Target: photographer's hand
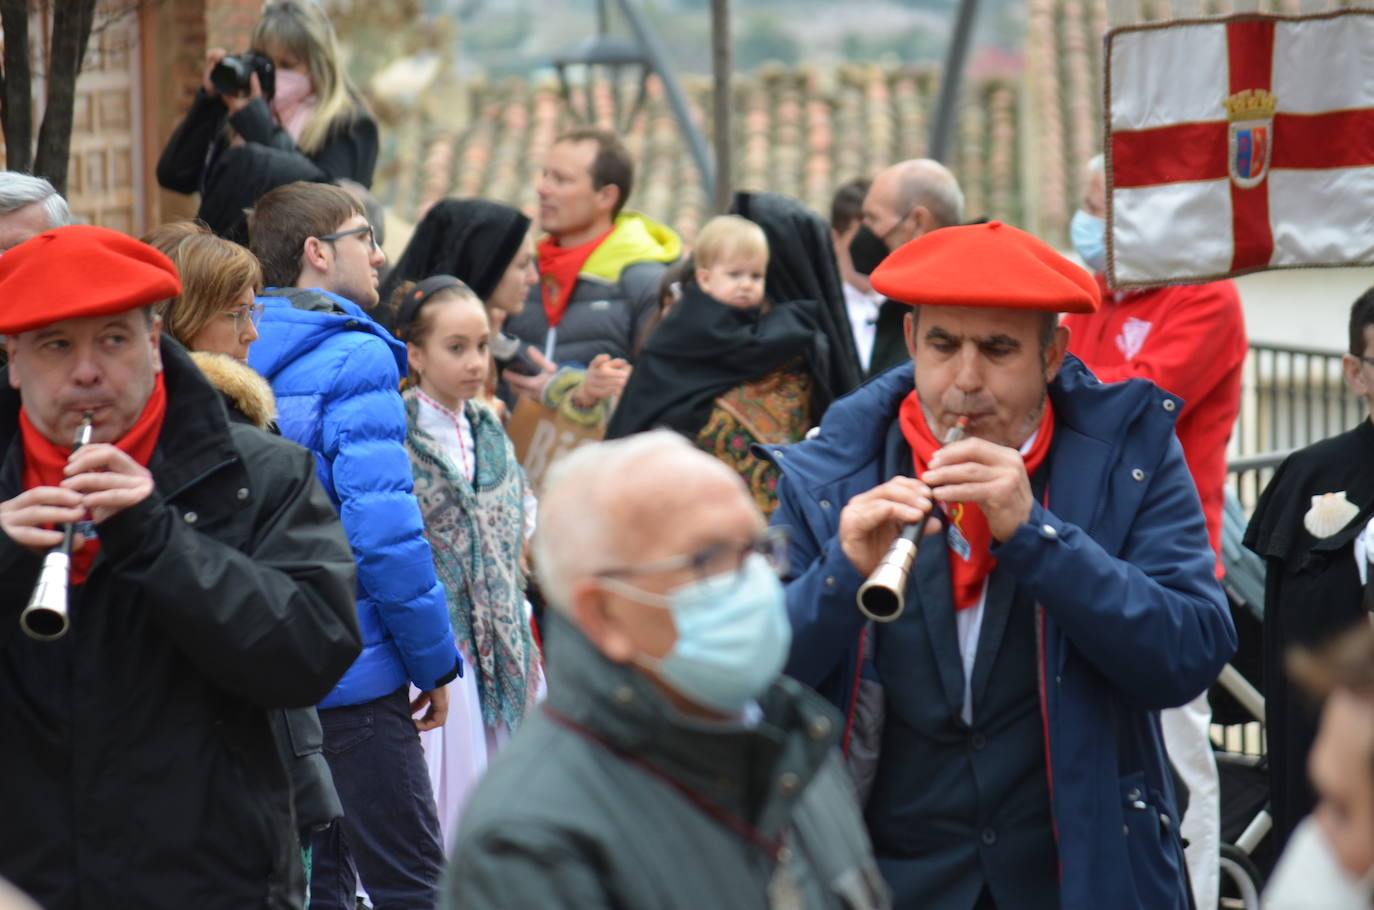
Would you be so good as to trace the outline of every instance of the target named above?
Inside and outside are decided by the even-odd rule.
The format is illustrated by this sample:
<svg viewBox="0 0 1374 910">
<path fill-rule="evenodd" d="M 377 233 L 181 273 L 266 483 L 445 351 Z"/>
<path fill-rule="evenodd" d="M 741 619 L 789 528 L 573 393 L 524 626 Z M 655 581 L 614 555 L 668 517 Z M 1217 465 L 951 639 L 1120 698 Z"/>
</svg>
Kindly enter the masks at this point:
<svg viewBox="0 0 1374 910">
<path fill-rule="evenodd" d="M 203 89 L 209 97 L 214 98 L 220 95 L 211 80 L 211 74 L 220 61 L 227 57 L 227 52 L 222 48 L 212 48 L 207 53 L 207 63 L 201 84 Z"/>
<path fill-rule="evenodd" d="M 231 116 L 237 113 L 245 107 L 255 99 L 263 97 L 263 94 L 257 73 L 250 73 L 250 91 L 245 95 L 227 95 L 222 97 L 229 110 Z"/>
</svg>

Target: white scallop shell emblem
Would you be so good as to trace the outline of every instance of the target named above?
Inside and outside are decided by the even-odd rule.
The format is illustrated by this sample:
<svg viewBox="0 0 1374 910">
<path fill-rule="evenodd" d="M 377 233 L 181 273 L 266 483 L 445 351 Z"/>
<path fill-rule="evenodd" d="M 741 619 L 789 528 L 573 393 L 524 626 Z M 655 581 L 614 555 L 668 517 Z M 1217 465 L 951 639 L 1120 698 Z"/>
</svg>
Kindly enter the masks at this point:
<svg viewBox="0 0 1374 910">
<path fill-rule="evenodd" d="M 1345 490 L 1311 496 L 1312 505 L 1304 516 L 1304 527 L 1314 537 L 1320 539 L 1332 536 L 1346 526 L 1358 514 L 1359 509 L 1346 498 Z"/>
</svg>

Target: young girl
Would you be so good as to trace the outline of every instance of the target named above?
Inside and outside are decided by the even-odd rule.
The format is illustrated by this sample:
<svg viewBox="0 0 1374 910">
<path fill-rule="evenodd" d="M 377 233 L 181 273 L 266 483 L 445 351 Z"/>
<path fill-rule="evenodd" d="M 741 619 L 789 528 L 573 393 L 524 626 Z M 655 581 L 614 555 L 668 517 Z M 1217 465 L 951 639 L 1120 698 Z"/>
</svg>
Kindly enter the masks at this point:
<svg viewBox="0 0 1374 910">
<path fill-rule="evenodd" d="M 451 843 L 463 803 L 487 764 L 544 690 L 541 657 L 533 637 L 523 591 L 522 555 L 532 501 L 509 439 L 491 410 L 473 400 L 482 395 L 488 369 L 491 328 L 483 302 L 455 277 L 443 275 L 425 279 L 404 293 L 396 317 L 397 335 L 407 343 L 412 384 L 403 394 L 408 420 L 407 446 L 415 479 L 415 490 L 434 555 L 436 571 L 446 590 L 451 619 L 467 670 L 452 686 L 447 724 L 422 736 L 446 843 Z"/>
</svg>

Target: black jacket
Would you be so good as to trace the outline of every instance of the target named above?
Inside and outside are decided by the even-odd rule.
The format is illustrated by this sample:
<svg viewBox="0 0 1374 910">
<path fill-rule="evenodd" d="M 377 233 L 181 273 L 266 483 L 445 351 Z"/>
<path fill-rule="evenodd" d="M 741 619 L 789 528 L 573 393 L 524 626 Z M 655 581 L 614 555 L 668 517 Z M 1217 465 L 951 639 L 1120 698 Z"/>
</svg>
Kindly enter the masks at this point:
<svg viewBox="0 0 1374 910">
<path fill-rule="evenodd" d="M 162 354 L 169 403 L 150 468 L 156 485 L 152 496 L 99 525 L 101 549 L 84 584 L 71 593 L 71 633 L 57 642 L 33 642 L 18 632 L 18 617 L 33 586 L 41 560 L 0 534 L 0 872 L 52 910 L 80 907 L 201 908 L 299 908 L 302 872 L 287 776 L 273 736 L 273 708 L 313 705 L 325 696 L 361 650 L 353 605 L 354 561 L 336 515 L 314 476 L 313 458 L 298 446 L 229 420 L 219 397 L 177 344 L 164 336 Z M 18 395 L 6 386 L 0 396 L 0 502 L 13 498 L 22 488 L 22 446 L 17 429 Z"/>
<path fill-rule="evenodd" d="M 1316 806 L 1316 796 L 1308 776 L 1308 755 L 1317 735 L 1318 715 L 1315 705 L 1289 678 L 1284 660 L 1295 645 L 1316 649 L 1367 618 L 1354 551 L 1354 540 L 1374 515 L 1374 476 L 1368 468 L 1374 452 L 1374 423 L 1366 419 L 1353 429 L 1294 452 L 1279 466 L 1260 497 L 1244 537 L 1244 545 L 1265 559 L 1265 593 L 1262 646 L 1271 807 L 1274 824 L 1274 856 L 1281 849 L 1296 826 Z M 1312 536 L 1303 523 L 1315 495 L 1343 491 L 1359 511 L 1337 531 L 1324 539 Z"/>
<path fill-rule="evenodd" d="M 198 216 L 216 233 L 238 241 L 247 240 L 243 211 L 269 190 L 292 181 L 333 182 L 345 177 L 370 188 L 380 143 L 376 121 L 359 107 L 358 113 L 332 130 L 323 146 L 313 155 L 305 155 L 286 131 L 275 123 L 267 103 L 257 98 L 232 116 L 223 101 L 200 89 L 184 120 L 171 135 L 158 161 L 156 173 L 159 186 L 177 192 L 202 194 Z M 225 120 L 246 143 L 231 147 L 225 140 Z"/>
<path fill-rule="evenodd" d="M 302 833 L 320 829 L 343 816 L 343 809 L 323 752 L 323 732 L 317 709 L 310 706 L 284 709 L 276 712 L 275 725 L 279 751 L 290 776 L 296 825 Z M 226 355 L 204 352 L 191 352 L 190 356 L 212 386 L 219 391 L 230 421 L 252 426 L 277 436 L 275 397 L 268 382 L 249 367 Z"/>
</svg>

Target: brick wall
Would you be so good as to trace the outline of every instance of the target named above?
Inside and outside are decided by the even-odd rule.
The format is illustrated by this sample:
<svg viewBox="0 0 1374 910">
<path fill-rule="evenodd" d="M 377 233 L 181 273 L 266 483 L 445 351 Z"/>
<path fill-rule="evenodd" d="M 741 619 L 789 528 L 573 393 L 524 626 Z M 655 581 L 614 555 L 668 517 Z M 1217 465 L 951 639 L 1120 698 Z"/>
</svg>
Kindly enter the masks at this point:
<svg viewBox="0 0 1374 910">
<path fill-rule="evenodd" d="M 205 0 L 205 33 L 207 37 L 207 47 L 222 47 L 231 53 L 238 53 L 248 49 L 251 33 L 262 7 L 262 0 Z"/>
<path fill-rule="evenodd" d="M 163 190 L 156 184 L 155 167 L 163 146 L 183 117 L 192 100 L 203 73 L 206 47 L 207 0 L 165 0 L 151 8 L 143 18 L 144 53 L 141 86 L 144 113 L 142 158 L 146 205 L 145 230 L 164 222 L 194 216 L 196 209 L 196 198 Z"/>
</svg>

